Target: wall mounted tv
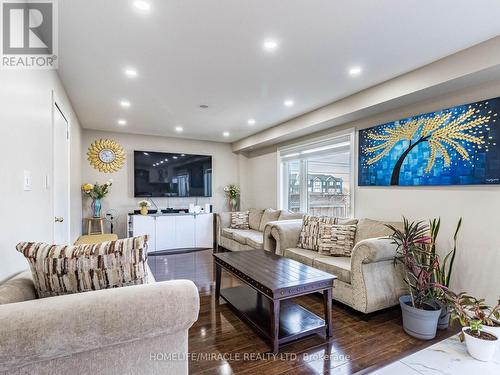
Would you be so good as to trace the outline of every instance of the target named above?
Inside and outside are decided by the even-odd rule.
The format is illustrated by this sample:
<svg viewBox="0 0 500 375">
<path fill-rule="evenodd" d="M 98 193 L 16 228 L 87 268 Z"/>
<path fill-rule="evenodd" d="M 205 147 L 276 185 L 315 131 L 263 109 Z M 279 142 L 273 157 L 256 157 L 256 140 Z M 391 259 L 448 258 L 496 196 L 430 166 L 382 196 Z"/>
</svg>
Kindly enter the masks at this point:
<svg viewBox="0 0 500 375">
<path fill-rule="evenodd" d="M 165 153 L 145 151 L 134 151 L 134 197 L 212 197 L 212 157 L 205 155 L 198 155 L 178 153 Z"/>
</svg>

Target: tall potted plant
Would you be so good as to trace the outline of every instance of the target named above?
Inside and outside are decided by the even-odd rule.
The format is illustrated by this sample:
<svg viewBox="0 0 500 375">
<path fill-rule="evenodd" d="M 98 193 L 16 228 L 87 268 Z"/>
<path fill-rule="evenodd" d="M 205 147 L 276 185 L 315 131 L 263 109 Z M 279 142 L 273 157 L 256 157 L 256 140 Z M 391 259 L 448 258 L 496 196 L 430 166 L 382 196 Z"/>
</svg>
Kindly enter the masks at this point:
<svg viewBox="0 0 500 375">
<path fill-rule="evenodd" d="M 438 323 L 438 329 L 448 329 L 450 319 L 449 304 L 449 300 L 439 286 L 443 286 L 448 289 L 450 285 L 452 272 L 457 249 L 457 241 L 462 222 L 462 218 L 460 218 L 456 227 L 453 239 L 453 249 L 447 253 L 442 262 L 439 261 L 439 257 L 437 257 L 438 262 L 433 277 L 433 282 L 440 285 L 436 288 L 435 288 L 438 300 L 442 307 L 441 314 Z M 429 224 L 431 241 L 430 248 L 431 252 L 435 255 L 437 254 L 437 239 L 442 221 L 440 219 L 432 219 Z"/>
<path fill-rule="evenodd" d="M 438 256 L 430 245 L 432 240 L 429 236 L 429 226 L 423 222 L 410 222 L 403 217 L 403 230 L 387 225 L 394 233 L 390 236 L 397 247 L 395 263 L 402 263 L 405 281 L 408 287 L 409 294 L 399 298 L 403 319 L 403 329 L 411 336 L 426 340 L 434 338 L 437 330 L 437 325 L 441 312 L 441 306 L 436 300 L 435 289 L 433 281 L 433 276 L 439 267 Z"/>
</svg>

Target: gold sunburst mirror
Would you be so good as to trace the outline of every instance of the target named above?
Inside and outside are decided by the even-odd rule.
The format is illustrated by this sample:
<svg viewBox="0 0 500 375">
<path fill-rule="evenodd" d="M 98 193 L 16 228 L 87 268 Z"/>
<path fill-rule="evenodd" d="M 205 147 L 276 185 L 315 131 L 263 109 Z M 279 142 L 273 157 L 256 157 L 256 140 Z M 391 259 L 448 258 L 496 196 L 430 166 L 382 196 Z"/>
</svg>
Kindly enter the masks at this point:
<svg viewBox="0 0 500 375">
<path fill-rule="evenodd" d="M 125 153 L 122 146 L 113 140 L 103 139 L 97 140 L 89 146 L 87 154 L 90 164 L 101 172 L 110 173 L 118 171 L 124 165 L 125 159 Z"/>
</svg>

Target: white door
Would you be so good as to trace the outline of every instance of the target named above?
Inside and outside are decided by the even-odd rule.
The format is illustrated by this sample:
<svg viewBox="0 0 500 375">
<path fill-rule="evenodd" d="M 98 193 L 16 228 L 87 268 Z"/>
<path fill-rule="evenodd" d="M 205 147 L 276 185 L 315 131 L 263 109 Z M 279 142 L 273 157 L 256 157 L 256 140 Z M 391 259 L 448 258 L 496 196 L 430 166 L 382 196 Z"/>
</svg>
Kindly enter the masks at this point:
<svg viewBox="0 0 500 375">
<path fill-rule="evenodd" d="M 53 111 L 53 132 L 54 140 L 53 160 L 54 174 L 53 178 L 54 226 L 54 244 L 69 244 L 70 240 L 69 230 L 70 226 L 69 205 L 70 174 L 69 167 L 69 125 L 56 102 L 54 102 Z"/>
<path fill-rule="evenodd" d="M 196 216 L 195 225 L 196 223 L 196 231 L 195 229 L 196 236 L 195 247 L 200 248 L 213 248 L 213 215 L 209 213 L 205 214 L 201 214 Z"/>
</svg>

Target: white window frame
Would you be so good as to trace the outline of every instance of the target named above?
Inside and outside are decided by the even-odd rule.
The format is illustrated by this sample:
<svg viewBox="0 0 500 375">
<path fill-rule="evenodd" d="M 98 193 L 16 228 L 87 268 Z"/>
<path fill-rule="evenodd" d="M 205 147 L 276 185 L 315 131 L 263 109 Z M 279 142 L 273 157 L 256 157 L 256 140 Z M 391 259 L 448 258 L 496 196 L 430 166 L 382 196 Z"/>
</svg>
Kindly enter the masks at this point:
<svg viewBox="0 0 500 375">
<path fill-rule="evenodd" d="M 284 176 L 282 162 L 282 154 L 298 148 L 314 147 L 315 144 L 324 143 L 330 141 L 334 141 L 339 138 L 349 136 L 349 140 L 350 144 L 349 148 L 350 156 L 350 192 L 351 196 L 350 203 L 350 213 L 349 217 L 353 219 L 355 212 L 355 193 L 356 189 L 355 182 L 357 170 L 355 164 L 357 139 L 356 135 L 356 131 L 353 127 L 345 130 L 338 131 L 325 136 L 317 137 L 278 148 L 277 153 L 277 163 L 278 181 L 276 194 L 277 194 L 278 209 L 285 209 L 287 206 L 284 201 L 286 198 L 283 193 L 283 189 L 287 181 L 284 181 Z M 301 182 L 301 186 L 307 188 L 307 177 L 303 172 L 300 176 Z M 300 206 L 304 208 L 305 204 L 302 200 L 307 199 L 305 194 L 301 194 L 301 199 Z M 301 164 L 306 160 L 300 160 Z"/>
</svg>

